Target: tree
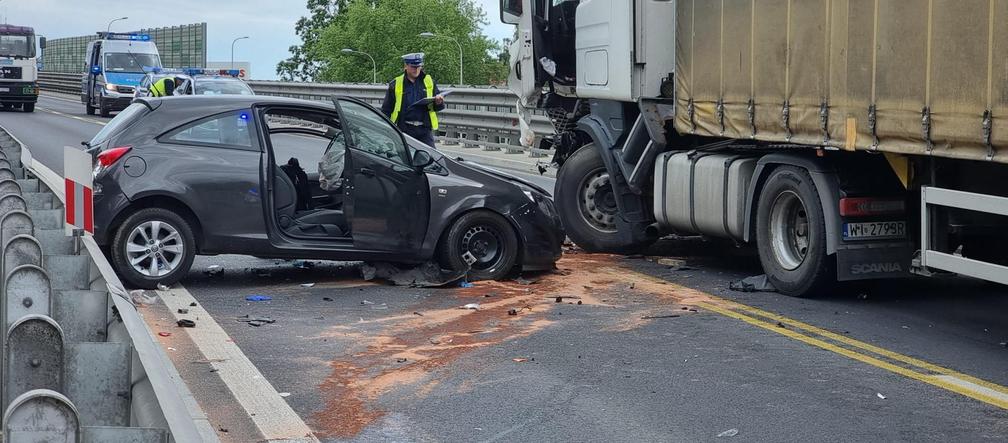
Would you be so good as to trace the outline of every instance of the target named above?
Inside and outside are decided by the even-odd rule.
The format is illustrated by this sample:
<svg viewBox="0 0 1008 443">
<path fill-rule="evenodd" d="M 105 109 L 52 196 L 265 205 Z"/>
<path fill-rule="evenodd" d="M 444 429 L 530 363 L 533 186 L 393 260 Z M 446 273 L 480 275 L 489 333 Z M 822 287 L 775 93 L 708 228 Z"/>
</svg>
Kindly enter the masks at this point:
<svg viewBox="0 0 1008 443">
<path fill-rule="evenodd" d="M 291 57 L 277 64 L 276 71 L 281 80 L 289 80 L 310 81 L 315 79 L 321 66 L 315 49 L 321 33 L 326 27 L 335 22 L 340 13 L 344 11 L 350 0 L 308 0 L 307 5 L 310 15 L 299 19 L 295 27 L 296 34 L 301 38 L 302 44 L 289 47 Z"/>
<path fill-rule="evenodd" d="M 498 60 L 500 46 L 482 34 L 480 27 L 486 23 L 485 12 L 471 0 L 382 0 L 375 2 L 368 0 L 350 0 L 339 16 L 321 34 L 321 38 L 314 48 L 321 64 L 317 79 L 322 81 L 345 82 L 371 82 L 371 62 L 361 55 L 342 53 L 344 47 L 371 54 L 377 62 L 379 81 L 386 81 L 402 72 L 401 55 L 414 52 L 426 52 L 426 71 L 442 84 L 458 83 L 459 67 L 459 47 L 449 37 L 455 38 L 462 47 L 464 80 L 468 84 L 486 84 L 506 79 L 507 65 Z M 432 32 L 440 37 L 427 39 L 418 36 L 424 32 Z"/>
</svg>

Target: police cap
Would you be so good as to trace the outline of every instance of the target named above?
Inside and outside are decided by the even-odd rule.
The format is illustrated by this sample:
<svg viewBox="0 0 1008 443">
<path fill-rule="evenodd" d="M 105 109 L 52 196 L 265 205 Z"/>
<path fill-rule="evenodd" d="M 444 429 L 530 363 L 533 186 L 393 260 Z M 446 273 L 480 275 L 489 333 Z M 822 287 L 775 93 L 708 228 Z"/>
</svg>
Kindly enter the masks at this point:
<svg viewBox="0 0 1008 443">
<path fill-rule="evenodd" d="M 419 53 L 412 53 L 403 55 L 402 58 L 405 64 L 416 66 L 422 66 L 424 63 L 424 58 L 425 54 L 421 52 Z"/>
</svg>

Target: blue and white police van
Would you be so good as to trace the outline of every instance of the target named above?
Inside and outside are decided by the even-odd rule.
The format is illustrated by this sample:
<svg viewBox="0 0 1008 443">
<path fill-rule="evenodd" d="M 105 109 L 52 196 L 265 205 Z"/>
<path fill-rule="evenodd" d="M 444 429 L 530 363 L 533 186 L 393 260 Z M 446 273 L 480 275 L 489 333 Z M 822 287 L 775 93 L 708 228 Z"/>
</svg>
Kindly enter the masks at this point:
<svg viewBox="0 0 1008 443">
<path fill-rule="evenodd" d="M 89 43 L 86 58 L 86 74 L 82 80 L 81 99 L 89 116 L 98 111 L 102 117 L 108 117 L 111 112 L 124 110 L 134 98 L 134 91 L 144 78 L 147 73 L 162 67 L 157 47 L 148 34 L 99 33 L 100 39 Z"/>
</svg>

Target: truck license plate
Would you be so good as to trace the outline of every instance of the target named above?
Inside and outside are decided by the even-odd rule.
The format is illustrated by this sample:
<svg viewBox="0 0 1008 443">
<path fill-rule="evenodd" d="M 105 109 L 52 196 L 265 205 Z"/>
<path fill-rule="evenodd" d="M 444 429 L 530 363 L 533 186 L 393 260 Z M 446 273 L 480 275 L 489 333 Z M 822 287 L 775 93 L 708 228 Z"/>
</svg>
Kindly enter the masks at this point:
<svg viewBox="0 0 1008 443">
<path fill-rule="evenodd" d="M 866 240 L 906 238 L 906 222 L 898 221 L 900 222 L 892 221 L 890 222 L 845 223 L 843 226 L 843 238 L 846 240 Z"/>
</svg>

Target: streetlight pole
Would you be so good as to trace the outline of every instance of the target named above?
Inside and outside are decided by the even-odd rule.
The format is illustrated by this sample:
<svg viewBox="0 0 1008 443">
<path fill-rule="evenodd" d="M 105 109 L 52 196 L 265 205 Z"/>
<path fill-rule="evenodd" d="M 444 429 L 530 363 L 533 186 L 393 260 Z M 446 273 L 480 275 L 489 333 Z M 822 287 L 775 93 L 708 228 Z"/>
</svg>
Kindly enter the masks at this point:
<svg viewBox="0 0 1008 443">
<path fill-rule="evenodd" d="M 231 68 L 233 71 L 234 67 L 234 51 L 235 45 L 237 41 L 245 39 L 249 39 L 248 35 L 247 36 L 239 37 L 233 40 L 231 47 Z"/>
<path fill-rule="evenodd" d="M 462 47 L 459 41 L 455 38 L 450 36 L 444 35 L 435 34 L 430 32 L 424 32 L 418 35 L 423 38 L 446 38 L 451 40 L 457 44 L 459 51 L 459 86 L 464 85 L 463 78 L 463 52 Z"/>
<path fill-rule="evenodd" d="M 377 76 L 376 63 L 374 58 L 369 54 L 365 52 L 355 50 L 348 48 L 344 48 L 341 52 L 349 54 L 361 54 L 368 57 L 371 60 L 373 68 L 373 83 L 377 83 Z"/>
<path fill-rule="evenodd" d="M 110 32 L 111 26 L 114 22 L 119 21 L 126 20 L 129 18 L 127 17 L 120 17 L 122 18 L 117 18 L 110 21 L 107 28 L 106 37 L 107 37 Z"/>
</svg>

